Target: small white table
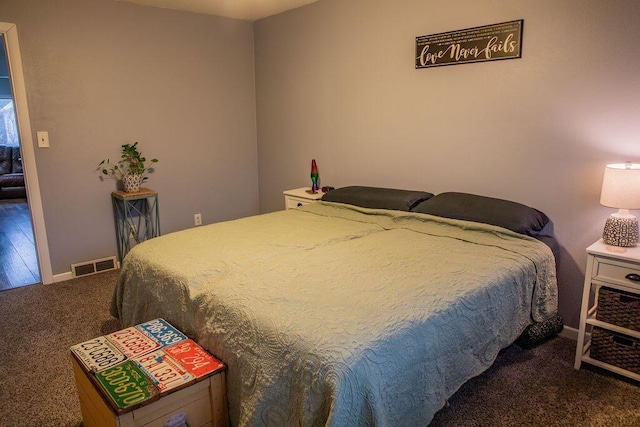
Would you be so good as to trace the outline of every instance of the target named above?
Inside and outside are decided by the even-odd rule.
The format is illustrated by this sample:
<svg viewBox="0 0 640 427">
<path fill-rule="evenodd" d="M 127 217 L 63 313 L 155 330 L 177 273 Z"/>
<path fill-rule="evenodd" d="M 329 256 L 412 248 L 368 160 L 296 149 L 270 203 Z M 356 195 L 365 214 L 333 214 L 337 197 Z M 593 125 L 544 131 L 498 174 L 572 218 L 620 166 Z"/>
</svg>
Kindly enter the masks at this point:
<svg viewBox="0 0 640 427">
<path fill-rule="evenodd" d="M 309 186 L 300 188 L 284 191 L 285 209 L 289 209 L 299 207 L 304 205 L 309 204 L 321 199 L 324 194 L 320 189 L 315 193 L 310 193 L 311 189 Z"/>
<path fill-rule="evenodd" d="M 584 284 L 576 354 L 574 368 L 579 369 L 582 362 L 588 363 L 630 378 L 640 381 L 640 375 L 617 366 L 595 359 L 591 357 L 591 341 L 587 334 L 596 326 L 605 330 L 625 335 L 634 339 L 640 340 L 640 331 L 633 330 L 597 319 L 598 305 L 598 291 L 602 286 L 634 294 L 640 296 L 640 247 L 625 248 L 607 245 L 603 241 L 599 240 L 587 248 L 588 257 Z M 595 294 L 594 302 L 590 305 L 591 291 Z"/>
</svg>

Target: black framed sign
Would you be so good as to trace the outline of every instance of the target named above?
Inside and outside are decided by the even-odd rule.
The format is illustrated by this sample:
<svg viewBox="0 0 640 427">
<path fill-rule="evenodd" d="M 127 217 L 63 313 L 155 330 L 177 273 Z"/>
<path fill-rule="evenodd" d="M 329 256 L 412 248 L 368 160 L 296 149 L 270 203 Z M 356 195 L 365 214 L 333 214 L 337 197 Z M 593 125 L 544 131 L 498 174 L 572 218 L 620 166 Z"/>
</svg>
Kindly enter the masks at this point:
<svg viewBox="0 0 640 427">
<path fill-rule="evenodd" d="M 521 58 L 523 20 L 516 20 L 507 22 L 436 34 L 416 37 L 416 54 L 415 69 L 474 62 L 480 62 L 507 59 Z"/>
</svg>

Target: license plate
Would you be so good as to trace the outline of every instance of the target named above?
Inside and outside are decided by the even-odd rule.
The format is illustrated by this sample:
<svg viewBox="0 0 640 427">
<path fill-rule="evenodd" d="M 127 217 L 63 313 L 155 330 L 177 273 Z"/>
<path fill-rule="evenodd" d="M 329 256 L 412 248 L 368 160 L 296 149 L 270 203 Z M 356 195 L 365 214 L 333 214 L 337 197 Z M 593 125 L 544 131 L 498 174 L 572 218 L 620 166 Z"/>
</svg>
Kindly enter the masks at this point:
<svg viewBox="0 0 640 427">
<path fill-rule="evenodd" d="M 73 346 L 72 345 L 71 350 L 76 357 L 84 366 L 87 371 L 94 372 L 98 372 L 118 364 L 126 360 L 127 357 L 112 343 L 106 337 L 102 336 Z"/>
<path fill-rule="evenodd" d="M 130 327 L 107 335 L 108 339 L 113 343 L 129 358 L 134 358 L 145 354 L 160 348 L 160 343 L 159 343 L 135 327 Z"/>
<path fill-rule="evenodd" d="M 177 361 L 197 378 L 225 369 L 224 363 L 219 360 L 205 350 L 191 339 L 188 339 L 179 343 L 164 349 L 164 351 Z"/>
<path fill-rule="evenodd" d="M 159 318 L 154 320 L 137 325 L 138 328 L 151 337 L 160 343 L 162 347 L 166 347 L 184 340 L 187 338 L 185 335 L 169 323 L 163 319 Z"/>
<path fill-rule="evenodd" d="M 159 391 L 152 381 L 131 359 L 120 364 L 102 371 L 96 374 L 96 378 L 102 389 L 109 398 L 115 409 L 120 412 L 128 408 L 132 408 L 144 402 L 151 400 L 159 395 Z"/>
<path fill-rule="evenodd" d="M 174 388 L 182 386 L 195 380 L 195 376 L 188 371 L 182 366 L 162 350 L 159 350 L 135 359 L 138 364 L 155 383 L 162 393 Z"/>
</svg>

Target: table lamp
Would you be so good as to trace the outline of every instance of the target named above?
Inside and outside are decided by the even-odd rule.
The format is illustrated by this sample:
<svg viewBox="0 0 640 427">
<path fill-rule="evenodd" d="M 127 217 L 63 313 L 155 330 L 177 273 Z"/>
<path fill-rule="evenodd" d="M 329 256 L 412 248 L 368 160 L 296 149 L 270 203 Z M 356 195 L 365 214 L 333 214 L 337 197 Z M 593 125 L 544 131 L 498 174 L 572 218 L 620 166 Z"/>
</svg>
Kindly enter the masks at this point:
<svg viewBox="0 0 640 427">
<path fill-rule="evenodd" d="M 609 164 L 605 168 L 600 201 L 600 205 L 619 209 L 619 211 L 610 215 L 606 222 L 603 234 L 603 239 L 606 244 L 621 247 L 631 247 L 636 245 L 638 241 L 638 221 L 636 217 L 629 213 L 629 209 L 640 209 L 640 164 L 628 162 L 622 164 Z"/>
<path fill-rule="evenodd" d="M 311 193 L 315 195 L 318 191 L 319 187 L 318 183 L 319 175 L 317 165 L 315 159 L 312 159 L 311 172 L 310 176 L 311 176 L 312 184 Z"/>
</svg>

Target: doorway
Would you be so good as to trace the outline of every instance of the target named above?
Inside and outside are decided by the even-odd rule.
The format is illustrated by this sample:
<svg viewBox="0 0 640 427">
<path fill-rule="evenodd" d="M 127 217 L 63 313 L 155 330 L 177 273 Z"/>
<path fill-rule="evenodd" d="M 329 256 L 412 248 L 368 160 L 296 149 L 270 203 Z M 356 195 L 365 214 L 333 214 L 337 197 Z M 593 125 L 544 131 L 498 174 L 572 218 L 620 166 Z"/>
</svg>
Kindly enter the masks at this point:
<svg viewBox="0 0 640 427">
<path fill-rule="evenodd" d="M 13 96 L 11 78 L 8 61 L 6 43 L 4 34 L 0 34 L 0 290 L 8 289 L 32 284 L 40 282 L 40 276 L 32 223 L 25 183 L 20 146 L 20 140 Z"/>
<path fill-rule="evenodd" d="M 42 284 L 50 284 L 54 281 L 44 218 L 44 214 L 37 171 L 31 126 L 29 115 L 23 69 L 16 25 L 11 23 L 0 22 L 0 33 L 4 38 L 4 46 L 6 54 L 13 97 L 15 114 L 20 142 L 23 171 L 25 181 L 34 240 L 39 268 L 40 277 Z"/>
</svg>

